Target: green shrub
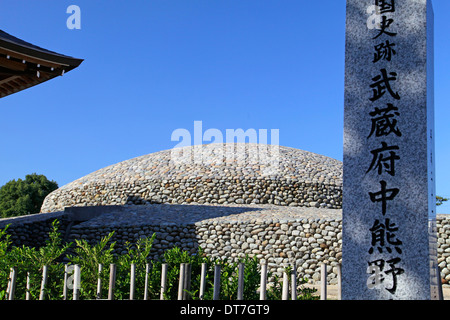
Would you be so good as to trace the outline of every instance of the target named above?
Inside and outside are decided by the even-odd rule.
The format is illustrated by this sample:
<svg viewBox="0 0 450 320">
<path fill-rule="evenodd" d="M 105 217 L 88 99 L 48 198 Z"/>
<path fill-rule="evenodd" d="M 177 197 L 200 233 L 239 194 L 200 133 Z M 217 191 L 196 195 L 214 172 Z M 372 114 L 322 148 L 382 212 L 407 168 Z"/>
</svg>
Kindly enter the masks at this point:
<svg viewBox="0 0 450 320">
<path fill-rule="evenodd" d="M 49 237 L 46 241 L 46 244 L 38 249 L 33 247 L 24 246 L 20 247 L 10 246 L 11 244 L 9 237 L 6 233 L 8 227 L 0 231 L 0 284 L 1 288 L 0 295 L 1 300 L 5 298 L 10 268 L 16 268 L 17 276 L 15 296 L 16 299 L 25 299 L 27 275 L 29 278 L 31 299 L 39 299 L 43 268 L 45 264 L 48 268 L 47 274 L 49 279 L 52 279 L 51 285 L 48 285 L 45 291 L 44 299 L 59 299 L 62 295 L 64 265 L 56 261 L 67 251 L 70 244 L 63 244 L 58 229 L 59 222 L 56 219 L 52 224 L 52 229 L 49 233 Z"/>
<path fill-rule="evenodd" d="M 85 239 L 75 239 L 76 245 L 74 249 L 74 255 L 68 255 L 67 257 L 72 265 L 80 265 L 81 275 L 82 273 L 80 288 L 80 299 L 95 299 L 97 290 L 97 282 L 99 275 L 103 284 L 107 284 L 109 279 L 108 273 L 104 272 L 98 274 L 98 270 L 99 264 L 102 264 L 103 268 L 108 268 L 110 264 L 114 262 L 114 258 L 112 253 L 115 243 L 110 243 L 109 247 L 106 246 L 115 232 L 111 232 L 95 244 L 91 246 Z"/>
<path fill-rule="evenodd" d="M 238 270 L 239 263 L 244 263 L 244 300 L 259 300 L 258 288 L 260 283 L 259 262 L 256 257 L 246 257 L 237 262 L 231 262 L 226 259 L 210 258 L 199 248 L 196 254 L 191 254 L 176 247 L 165 251 L 162 257 L 158 260 L 150 260 L 150 254 L 156 234 L 151 237 L 142 237 L 134 244 L 126 243 L 126 252 L 119 255 L 113 254 L 115 242 L 111 241 L 114 232 L 112 232 L 91 246 L 85 239 L 76 239 L 72 254 L 65 256 L 71 265 L 79 265 L 81 270 L 80 299 L 96 299 L 97 281 L 100 276 L 103 294 L 100 298 L 106 298 L 109 281 L 109 265 L 113 262 L 116 266 L 115 299 L 130 299 L 130 274 L 131 264 L 135 265 L 136 269 L 135 280 L 135 299 L 144 299 L 144 286 L 146 276 L 148 280 L 148 299 L 159 299 L 161 288 L 161 274 L 162 264 L 167 264 L 167 280 L 164 298 L 168 300 L 176 300 L 178 296 L 178 287 L 181 263 L 190 263 L 191 275 L 191 283 L 188 293 L 191 299 L 199 299 L 202 264 L 206 264 L 205 290 L 203 299 L 212 301 L 214 289 L 214 265 L 219 264 L 221 268 L 220 299 L 225 300 L 237 300 Z M 30 295 L 32 300 L 39 299 L 43 265 L 48 265 L 48 279 L 45 294 L 45 299 L 54 300 L 63 299 L 65 264 L 59 262 L 73 243 L 63 243 L 58 228 L 58 221 L 54 220 L 46 245 L 38 249 L 25 246 L 19 247 L 11 246 L 10 236 L 7 232 L 8 226 L 0 231 L 0 300 L 6 299 L 6 290 L 8 283 L 10 268 L 16 268 L 17 275 L 15 299 L 25 299 L 27 273 L 31 284 Z M 281 285 L 278 277 L 274 276 L 269 271 L 268 278 L 274 278 L 274 285 L 267 288 L 267 300 L 281 299 Z M 314 295 L 315 289 L 300 288 L 297 299 L 317 299 Z M 303 285 L 307 279 L 298 279 L 297 287 Z M 99 275 L 98 268 L 100 263 L 104 268 Z M 73 292 L 69 291 L 68 295 L 70 300 Z M 73 280 L 69 276 L 69 283 Z"/>
</svg>

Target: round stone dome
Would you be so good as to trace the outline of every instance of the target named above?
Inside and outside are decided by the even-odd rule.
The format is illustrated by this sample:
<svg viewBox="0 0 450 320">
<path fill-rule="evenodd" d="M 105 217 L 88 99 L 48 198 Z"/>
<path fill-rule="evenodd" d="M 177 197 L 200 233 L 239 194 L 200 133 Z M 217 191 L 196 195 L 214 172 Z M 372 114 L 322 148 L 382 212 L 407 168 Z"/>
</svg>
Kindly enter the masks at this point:
<svg viewBox="0 0 450 320">
<path fill-rule="evenodd" d="M 41 208 L 41 212 L 63 211 L 65 207 L 160 203 L 185 204 L 273 204 L 277 205 L 334 208 L 341 208 L 342 200 L 342 162 L 322 155 L 287 147 L 244 143 L 227 143 L 189 146 L 162 151 L 138 157 L 109 166 L 94 172 L 61 187 L 47 196 Z"/>
</svg>

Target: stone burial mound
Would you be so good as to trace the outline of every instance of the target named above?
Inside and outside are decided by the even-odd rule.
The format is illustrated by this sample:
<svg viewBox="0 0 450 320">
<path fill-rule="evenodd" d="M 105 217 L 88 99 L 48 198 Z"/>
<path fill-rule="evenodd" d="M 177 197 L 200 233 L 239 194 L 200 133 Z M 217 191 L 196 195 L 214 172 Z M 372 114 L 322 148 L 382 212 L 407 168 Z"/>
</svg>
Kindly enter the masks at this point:
<svg viewBox="0 0 450 320">
<path fill-rule="evenodd" d="M 64 225 L 65 239 L 71 242 L 77 239 L 85 239 L 93 245 L 114 230 L 111 240 L 116 243 L 114 252 L 118 254 L 125 252 L 127 243 L 135 244 L 139 238 L 156 235 L 150 255 L 153 260 L 162 257 L 165 251 L 175 246 L 194 254 L 200 247 L 207 256 L 237 261 L 246 256 L 255 257 L 268 264 L 268 270 L 281 276 L 285 267 L 295 264 L 298 273 L 313 280 L 320 279 L 320 263 L 326 263 L 329 267 L 328 282 L 336 282 L 338 265 L 341 261 L 342 179 L 342 163 L 328 157 L 288 147 L 241 143 L 221 144 L 196 145 L 153 153 L 108 166 L 65 185 L 47 196 L 42 206 L 40 216 L 59 214 Z M 27 224 L 25 217 L 20 224 Z"/>
<path fill-rule="evenodd" d="M 158 152 L 138 157 L 103 168 L 74 181 L 49 194 L 42 205 L 41 212 L 63 211 L 65 207 L 80 206 L 94 206 L 140 204 L 268 204 L 296 207 L 310 207 L 340 209 L 342 204 L 342 163 L 337 160 L 309 152 L 287 147 L 242 143 L 228 143 L 191 146 Z"/>
</svg>

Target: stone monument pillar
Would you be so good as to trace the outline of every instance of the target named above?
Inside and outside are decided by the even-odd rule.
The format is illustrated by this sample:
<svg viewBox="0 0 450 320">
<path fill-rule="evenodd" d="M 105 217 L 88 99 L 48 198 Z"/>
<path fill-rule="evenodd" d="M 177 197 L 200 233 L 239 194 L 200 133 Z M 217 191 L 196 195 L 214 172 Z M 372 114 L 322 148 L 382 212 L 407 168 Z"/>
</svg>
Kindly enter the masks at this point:
<svg viewBox="0 0 450 320">
<path fill-rule="evenodd" d="M 436 298 L 438 281 L 435 217 L 434 141 L 433 60 L 433 14 L 431 0 L 347 0 L 345 79 L 343 226 L 342 299 L 359 300 L 412 299 L 428 300 Z"/>
</svg>

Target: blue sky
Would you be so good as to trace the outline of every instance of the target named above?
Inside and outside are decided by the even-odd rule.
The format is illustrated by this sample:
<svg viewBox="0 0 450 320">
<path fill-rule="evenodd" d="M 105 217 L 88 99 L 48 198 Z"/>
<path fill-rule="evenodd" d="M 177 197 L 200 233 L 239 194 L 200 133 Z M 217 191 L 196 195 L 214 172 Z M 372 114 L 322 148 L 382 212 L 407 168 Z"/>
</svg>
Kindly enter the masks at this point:
<svg viewBox="0 0 450 320">
<path fill-rule="evenodd" d="M 343 146 L 343 123 L 345 0 L 308 1 L 304 0 L 140 0 L 125 1 L 59 0 L 17 0 L 0 3 L 0 29 L 24 40 L 53 51 L 84 59 L 80 67 L 63 76 L 0 100 L 0 185 L 33 172 L 46 175 L 61 186 L 103 167 L 138 156 L 174 147 L 178 143 L 170 140 L 172 132 L 180 127 L 193 132 L 194 121 L 202 121 L 203 129 L 216 128 L 225 133 L 225 129 L 279 129 L 281 145 L 302 149 L 342 160 Z M 447 16 L 450 11 L 450 0 L 434 0 L 435 22 L 435 105 L 437 194 L 450 198 L 450 151 L 447 145 L 450 140 L 450 77 L 450 21 Z M 69 30 L 66 25 L 68 5 L 79 5 L 81 12 L 81 29 Z M 438 208 L 439 213 L 450 213 L 450 203 Z"/>
</svg>

